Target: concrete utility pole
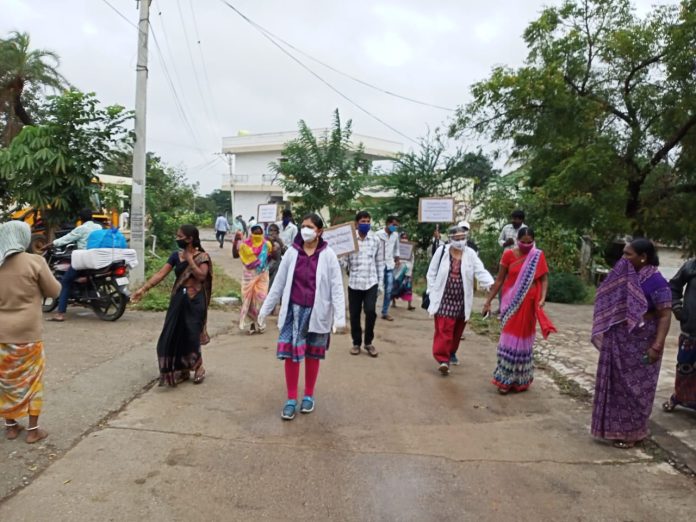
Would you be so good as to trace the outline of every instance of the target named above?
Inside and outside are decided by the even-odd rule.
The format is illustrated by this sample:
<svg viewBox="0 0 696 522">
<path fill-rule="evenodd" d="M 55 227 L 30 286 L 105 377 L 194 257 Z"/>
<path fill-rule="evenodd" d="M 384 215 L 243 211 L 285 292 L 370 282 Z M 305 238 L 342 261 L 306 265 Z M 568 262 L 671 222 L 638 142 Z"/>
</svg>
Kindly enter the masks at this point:
<svg viewBox="0 0 696 522">
<path fill-rule="evenodd" d="M 131 248 L 135 249 L 139 263 L 137 267 L 131 272 L 131 284 L 135 287 L 141 285 L 145 279 L 145 218 L 146 214 L 145 203 L 146 179 L 146 108 L 148 65 L 149 6 L 152 0 L 141 0 L 139 9 L 138 54 L 136 72 L 135 129 L 135 141 L 133 155 L 133 175 L 130 218 L 131 224 Z"/>
</svg>

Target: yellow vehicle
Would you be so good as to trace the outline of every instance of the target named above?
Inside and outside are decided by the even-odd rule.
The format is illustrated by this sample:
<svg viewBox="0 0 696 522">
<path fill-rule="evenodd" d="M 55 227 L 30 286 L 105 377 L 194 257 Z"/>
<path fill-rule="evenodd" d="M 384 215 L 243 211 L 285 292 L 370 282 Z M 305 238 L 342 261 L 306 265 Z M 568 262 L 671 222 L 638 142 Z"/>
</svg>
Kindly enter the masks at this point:
<svg viewBox="0 0 696 522">
<path fill-rule="evenodd" d="M 11 214 L 11 219 L 23 221 L 30 225 L 32 233 L 29 251 L 33 253 L 40 253 L 42 249 L 49 241 L 47 228 L 41 216 L 41 210 L 30 207 L 26 207 L 17 210 Z M 119 227 L 119 212 L 115 209 L 108 211 L 103 208 L 99 195 L 100 183 L 95 180 L 94 188 L 91 192 L 90 196 L 90 200 L 93 211 L 93 221 L 99 223 L 104 227 Z M 59 228 L 58 232 L 72 228 L 72 226 Z M 79 223 L 74 224 L 76 227 Z"/>
</svg>

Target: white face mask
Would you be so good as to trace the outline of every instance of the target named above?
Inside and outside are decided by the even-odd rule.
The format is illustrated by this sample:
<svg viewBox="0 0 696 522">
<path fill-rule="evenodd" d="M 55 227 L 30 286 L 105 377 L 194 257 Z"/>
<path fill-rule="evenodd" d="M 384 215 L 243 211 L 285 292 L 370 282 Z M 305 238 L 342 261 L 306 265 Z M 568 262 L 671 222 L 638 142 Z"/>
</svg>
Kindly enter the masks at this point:
<svg viewBox="0 0 696 522">
<path fill-rule="evenodd" d="M 317 234 L 315 230 L 311 228 L 307 227 L 303 227 L 301 230 L 301 235 L 304 241 L 307 242 L 311 242 L 315 240 L 317 236 Z"/>
<path fill-rule="evenodd" d="M 451 240 L 450 242 L 450 246 L 458 250 L 463 250 L 466 246 L 466 240 Z"/>
</svg>

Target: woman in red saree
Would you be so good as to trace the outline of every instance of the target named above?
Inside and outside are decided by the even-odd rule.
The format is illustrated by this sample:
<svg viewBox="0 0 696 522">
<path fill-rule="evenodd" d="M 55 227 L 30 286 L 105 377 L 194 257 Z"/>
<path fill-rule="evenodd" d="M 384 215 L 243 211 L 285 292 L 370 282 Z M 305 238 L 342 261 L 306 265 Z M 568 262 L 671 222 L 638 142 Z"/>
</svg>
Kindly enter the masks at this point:
<svg viewBox="0 0 696 522">
<path fill-rule="evenodd" d="M 533 349 L 536 333 L 536 322 L 540 323 L 544 338 L 556 330 L 543 311 L 548 287 L 548 268 L 543 251 L 536 248 L 534 242 L 534 231 L 528 227 L 523 227 L 518 232 L 517 246 L 504 252 L 495 284 L 491 288 L 483 308 L 483 314 L 489 313 L 492 301 L 502 286 L 501 319 L 501 333 L 497 351 L 497 363 L 492 382 L 501 394 L 506 394 L 510 391 L 522 392 L 528 389 L 533 380 Z"/>
</svg>

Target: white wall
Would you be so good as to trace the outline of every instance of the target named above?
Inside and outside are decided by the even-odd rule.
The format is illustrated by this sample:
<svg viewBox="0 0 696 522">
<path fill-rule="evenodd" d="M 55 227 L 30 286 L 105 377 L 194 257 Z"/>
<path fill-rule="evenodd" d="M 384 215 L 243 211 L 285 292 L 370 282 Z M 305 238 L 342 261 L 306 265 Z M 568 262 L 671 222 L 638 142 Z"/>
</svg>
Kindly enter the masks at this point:
<svg viewBox="0 0 696 522">
<path fill-rule="evenodd" d="M 236 154 L 235 165 L 235 185 L 240 184 L 259 185 L 266 184 L 270 184 L 270 176 L 272 172 L 268 164 L 272 162 L 277 162 L 280 156 L 280 152 L 256 152 L 250 153 Z"/>
<path fill-rule="evenodd" d="M 268 203 L 271 193 L 266 191 L 262 192 L 252 191 L 247 191 L 243 192 L 235 192 L 233 212 L 234 216 L 241 214 L 244 220 L 248 221 L 249 217 L 252 216 L 257 217 L 258 205 Z"/>
</svg>

